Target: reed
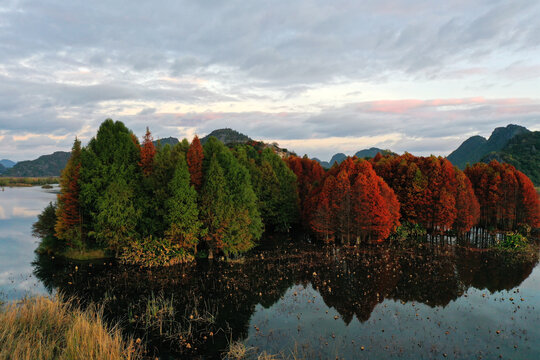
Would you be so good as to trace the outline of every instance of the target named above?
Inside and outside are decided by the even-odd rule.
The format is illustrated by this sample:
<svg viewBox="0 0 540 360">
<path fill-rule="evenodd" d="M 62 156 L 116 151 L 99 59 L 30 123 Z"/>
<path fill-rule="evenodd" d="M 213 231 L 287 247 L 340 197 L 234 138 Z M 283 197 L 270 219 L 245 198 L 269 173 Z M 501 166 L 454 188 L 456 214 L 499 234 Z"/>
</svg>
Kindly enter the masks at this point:
<svg viewBox="0 0 540 360">
<path fill-rule="evenodd" d="M 53 298 L 43 297 L 28 298 L 16 303 L 5 304 L 0 311 L 0 359 L 24 360 L 37 359 L 109 359 L 114 360 L 118 359 L 133 360 L 142 358 L 141 350 L 132 339 L 124 339 L 119 328 L 107 325 L 102 318 L 102 312 L 94 306 L 90 306 L 86 310 L 82 310 L 71 301 L 63 301 L 61 297 L 57 296 Z"/>
</svg>

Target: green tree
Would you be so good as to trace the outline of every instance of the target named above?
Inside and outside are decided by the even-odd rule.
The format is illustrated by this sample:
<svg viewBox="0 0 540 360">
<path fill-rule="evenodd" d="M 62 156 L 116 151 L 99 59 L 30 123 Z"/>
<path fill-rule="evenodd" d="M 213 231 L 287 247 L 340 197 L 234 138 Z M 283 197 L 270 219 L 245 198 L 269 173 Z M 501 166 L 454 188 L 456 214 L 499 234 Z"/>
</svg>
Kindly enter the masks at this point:
<svg viewBox="0 0 540 360">
<path fill-rule="evenodd" d="M 237 237 L 234 241 L 240 251 L 246 251 L 253 246 L 255 242 L 261 237 L 264 229 L 257 202 L 257 197 L 253 189 L 249 172 L 239 161 L 230 150 L 214 137 L 210 137 L 204 146 L 205 158 L 204 164 L 215 155 L 217 160 L 224 172 L 227 188 L 230 195 L 234 213 L 238 215 L 233 220 L 229 227 L 231 231 L 235 233 Z"/>
<path fill-rule="evenodd" d="M 201 218 L 207 230 L 206 236 L 204 237 L 209 253 L 209 257 L 213 257 L 213 254 L 220 250 L 226 251 L 228 248 L 225 244 L 225 237 L 232 218 L 232 207 L 224 173 L 219 163 L 215 154 L 210 159 L 201 193 Z"/>
<path fill-rule="evenodd" d="M 299 219 L 299 199 L 296 176 L 283 160 L 272 150 L 268 148 L 262 151 L 261 157 L 262 163 L 266 162 L 270 164 L 276 176 L 278 182 L 279 192 L 274 195 L 276 199 L 274 202 L 276 216 L 271 223 L 277 231 L 288 231 L 294 223 L 297 223 Z"/>
<path fill-rule="evenodd" d="M 174 175 L 168 186 L 171 196 L 166 202 L 167 215 L 166 220 L 168 225 L 168 229 L 165 234 L 174 243 L 179 244 L 184 250 L 195 253 L 201 231 L 202 224 L 198 218 L 199 212 L 197 206 L 197 192 L 190 183 L 190 175 L 186 161 L 183 157 L 179 157 L 174 174 Z"/>
<path fill-rule="evenodd" d="M 98 212 L 95 225 L 95 236 L 101 245 L 109 249 L 118 255 L 122 248 L 137 236 L 136 230 L 136 226 L 140 216 L 140 211 L 136 210 L 133 203 L 133 191 L 123 179 L 119 180 L 110 184 L 103 195 L 99 199 L 97 206 Z"/>
<path fill-rule="evenodd" d="M 270 148 L 266 148 L 261 151 L 257 151 L 253 146 L 244 144 L 235 146 L 235 155 L 242 165 L 249 170 L 252 185 L 258 200 L 258 207 L 264 223 L 267 227 L 276 231 L 288 231 L 294 223 L 298 222 L 299 214 L 299 200 L 296 176 L 283 160 Z"/>
<path fill-rule="evenodd" d="M 138 164 L 140 160 L 140 154 L 139 145 L 133 133 L 121 122 L 107 119 L 101 125 L 96 135 L 81 152 L 80 187 L 80 201 L 82 209 L 83 231 L 93 235 L 102 234 L 104 217 L 101 213 L 108 210 L 101 205 L 107 202 L 105 198 L 115 194 L 109 194 L 112 185 L 121 186 L 126 194 L 131 194 L 129 198 L 129 206 L 133 208 L 134 214 L 141 214 L 139 210 L 143 205 L 146 199 L 141 197 L 134 198 L 133 194 L 140 194 L 142 173 Z M 133 219 L 136 224 L 139 220 L 139 216 Z M 86 242 L 91 242 L 91 237 Z"/>
</svg>

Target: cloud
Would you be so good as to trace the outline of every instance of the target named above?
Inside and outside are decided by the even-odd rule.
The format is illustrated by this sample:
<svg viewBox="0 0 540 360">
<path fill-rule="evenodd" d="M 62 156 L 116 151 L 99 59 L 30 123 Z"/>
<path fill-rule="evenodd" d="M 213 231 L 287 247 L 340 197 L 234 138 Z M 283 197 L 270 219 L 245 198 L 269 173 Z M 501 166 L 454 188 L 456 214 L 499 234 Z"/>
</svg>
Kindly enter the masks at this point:
<svg viewBox="0 0 540 360">
<path fill-rule="evenodd" d="M 538 118 L 537 90 L 540 77 L 540 28 L 536 20 L 540 14 L 540 3 L 524 0 L 510 2 L 489 0 L 433 2 L 423 0 L 333 1 L 315 0 L 258 2 L 205 0 L 162 3 L 132 1 L 128 7 L 121 3 L 91 3 L 80 0 L 69 1 L 54 0 L 46 2 L 7 1 L 0 5 L 0 139 L 0 156 L 21 160 L 52 152 L 55 146 L 68 151 L 73 137 L 89 138 L 105 118 L 121 119 L 140 134 L 148 124 L 158 137 L 204 134 L 218 127 L 231 127 L 257 138 L 291 140 L 330 138 L 327 143 L 339 146 L 330 139 L 378 137 L 387 134 L 401 134 L 402 139 L 442 139 L 422 143 L 433 145 L 432 152 L 443 151 L 444 138 L 461 139 L 472 132 L 489 133 L 495 125 L 511 122 L 534 125 Z M 13 139 L 39 133 L 45 137 L 19 141 Z M 430 150 L 413 141 L 407 144 L 424 152 Z M 516 104 L 502 104 L 503 99 L 518 99 Z"/>
</svg>

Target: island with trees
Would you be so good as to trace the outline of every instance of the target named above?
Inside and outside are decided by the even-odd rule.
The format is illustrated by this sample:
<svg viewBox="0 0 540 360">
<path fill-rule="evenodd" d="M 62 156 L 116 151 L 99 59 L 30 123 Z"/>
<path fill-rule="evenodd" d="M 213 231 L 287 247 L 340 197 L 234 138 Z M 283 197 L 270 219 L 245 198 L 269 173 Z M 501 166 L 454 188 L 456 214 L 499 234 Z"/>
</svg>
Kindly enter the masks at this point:
<svg viewBox="0 0 540 360">
<path fill-rule="evenodd" d="M 122 122 L 108 119 L 102 123 L 96 135 L 84 148 L 76 138 L 70 158 L 60 178 L 60 193 L 56 202 L 45 209 L 34 226 L 34 234 L 42 239 L 38 251 L 58 254 L 74 258 L 110 256 L 130 265 L 159 266 L 191 261 L 197 257 L 235 257 L 253 248 L 265 233 L 299 231 L 314 242 L 354 246 L 414 238 L 449 239 L 471 243 L 490 242 L 499 247 L 513 249 L 528 246 L 526 237 L 540 226 L 540 205 L 537 193 L 530 179 L 511 165 L 494 162 L 473 164 L 462 171 L 443 157 L 419 157 L 408 154 L 378 154 L 369 160 L 350 157 L 326 170 L 315 160 L 290 154 L 283 156 L 261 142 L 250 141 L 225 144 L 213 137 L 205 139 L 204 147 L 196 136 L 190 143 L 186 139 L 174 145 L 155 143 L 148 128 L 141 142 Z"/>
</svg>

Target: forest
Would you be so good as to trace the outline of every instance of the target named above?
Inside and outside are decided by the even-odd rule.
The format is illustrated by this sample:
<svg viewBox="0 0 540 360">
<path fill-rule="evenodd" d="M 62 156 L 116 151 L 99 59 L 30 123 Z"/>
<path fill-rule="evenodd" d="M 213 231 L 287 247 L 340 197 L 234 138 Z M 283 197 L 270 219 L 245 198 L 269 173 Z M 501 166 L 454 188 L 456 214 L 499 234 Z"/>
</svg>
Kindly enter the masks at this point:
<svg viewBox="0 0 540 360">
<path fill-rule="evenodd" d="M 537 193 L 530 179 L 512 166 L 496 162 L 474 164 L 461 171 L 443 157 L 417 157 L 410 154 L 378 154 L 369 160 L 350 157 L 326 171 L 314 160 L 304 157 L 290 156 L 282 158 L 263 143 L 251 141 L 226 145 L 212 137 L 203 146 L 196 135 L 190 144 L 186 139 L 175 145 L 155 146 L 149 128 L 141 141 L 121 122 L 108 119 L 102 123 L 96 135 L 84 148 L 76 138 L 69 161 L 60 178 L 60 193 L 56 202 L 45 209 L 34 226 L 34 234 L 42 239 L 40 251 L 63 253 L 71 249 L 79 251 L 101 249 L 127 263 L 149 266 L 168 265 L 192 260 L 196 257 L 236 256 L 253 248 L 264 233 L 283 232 L 299 229 L 315 241 L 352 246 L 386 241 L 415 232 L 435 236 L 445 235 L 466 238 L 516 233 L 526 235 L 540 226 L 540 204 Z"/>
</svg>

